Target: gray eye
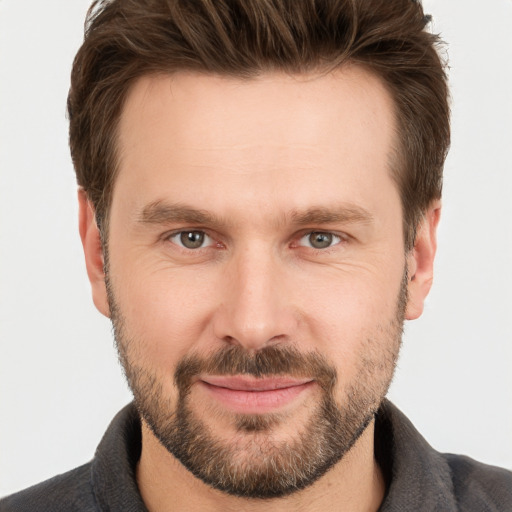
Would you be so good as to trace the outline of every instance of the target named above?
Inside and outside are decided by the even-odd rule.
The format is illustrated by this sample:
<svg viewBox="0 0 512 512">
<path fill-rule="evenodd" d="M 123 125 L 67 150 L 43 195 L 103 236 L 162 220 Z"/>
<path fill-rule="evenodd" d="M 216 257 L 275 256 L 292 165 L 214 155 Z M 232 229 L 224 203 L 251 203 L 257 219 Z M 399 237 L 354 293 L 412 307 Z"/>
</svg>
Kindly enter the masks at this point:
<svg viewBox="0 0 512 512">
<path fill-rule="evenodd" d="M 179 241 L 178 243 L 184 247 L 188 249 L 196 249 L 202 247 L 207 237 L 204 232 L 200 231 L 184 231 L 179 233 L 176 237 Z"/>
<path fill-rule="evenodd" d="M 308 238 L 309 244 L 310 242 L 311 247 L 318 249 L 323 249 L 331 246 L 333 239 L 333 235 L 329 233 L 318 232 L 314 232 L 309 234 Z"/>
<path fill-rule="evenodd" d="M 303 236 L 300 240 L 299 245 L 316 249 L 325 249 L 337 244 L 341 242 L 340 236 L 327 232 L 312 232 Z"/>
</svg>

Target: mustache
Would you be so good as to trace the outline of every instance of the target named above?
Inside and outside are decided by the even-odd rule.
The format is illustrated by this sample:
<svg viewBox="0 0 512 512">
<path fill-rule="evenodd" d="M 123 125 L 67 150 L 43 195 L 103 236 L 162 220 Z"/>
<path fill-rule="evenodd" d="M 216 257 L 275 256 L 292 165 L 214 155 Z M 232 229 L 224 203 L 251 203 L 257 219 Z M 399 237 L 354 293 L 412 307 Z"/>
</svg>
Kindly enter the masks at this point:
<svg viewBox="0 0 512 512">
<path fill-rule="evenodd" d="M 326 390 L 330 390 L 335 386 L 337 379 L 336 369 L 330 365 L 324 356 L 317 352 L 302 353 L 292 346 L 282 346 L 278 345 L 265 347 L 254 353 L 250 353 L 239 345 L 233 345 L 203 357 L 196 354 L 187 356 L 180 361 L 176 368 L 174 377 L 175 383 L 180 391 L 187 392 L 194 378 L 202 374 L 230 376 L 235 375 L 248 375 L 258 378 L 273 376 L 290 376 L 300 378 L 310 378 L 315 381 Z"/>
</svg>

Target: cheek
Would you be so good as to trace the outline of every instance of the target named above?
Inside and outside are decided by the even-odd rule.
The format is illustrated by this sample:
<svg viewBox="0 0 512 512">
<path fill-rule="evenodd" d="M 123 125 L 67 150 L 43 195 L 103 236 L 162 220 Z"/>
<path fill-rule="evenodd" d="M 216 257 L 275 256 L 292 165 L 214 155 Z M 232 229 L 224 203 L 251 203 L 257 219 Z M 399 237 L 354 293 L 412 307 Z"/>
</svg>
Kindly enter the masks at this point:
<svg viewBox="0 0 512 512">
<path fill-rule="evenodd" d="M 302 306 L 307 316 L 318 320 L 318 327 L 327 331 L 333 330 L 348 331 L 355 329 L 363 329 L 383 324 L 391 318 L 395 318 L 403 276 L 403 269 L 397 265 L 396 268 L 388 267 L 384 273 L 372 268 L 359 269 L 358 271 L 347 270 L 340 270 L 314 276 L 310 281 L 309 285 L 302 287 Z"/>
<path fill-rule="evenodd" d="M 387 369 L 392 364 L 393 356 L 398 348 L 401 330 L 401 323 L 398 319 L 398 304 L 403 275 L 398 269 L 380 278 L 374 273 L 341 276 L 323 281 L 322 286 L 310 287 L 304 297 L 305 305 L 309 304 L 305 318 L 310 337 L 315 340 L 315 348 L 321 352 L 337 367 L 341 381 L 353 381 L 361 371 L 361 365 L 372 366 L 377 370 L 379 365 Z"/>
<path fill-rule="evenodd" d="M 177 270 L 143 272 L 143 265 L 131 266 L 132 271 L 118 274 L 113 284 L 117 304 L 123 316 L 125 332 L 135 343 L 138 352 L 137 356 L 149 362 L 153 368 L 161 368 L 166 372 L 175 367 L 178 361 L 202 343 L 207 334 L 214 307 L 212 288 L 216 287 L 212 279 L 204 279 L 200 272 L 194 273 Z"/>
</svg>

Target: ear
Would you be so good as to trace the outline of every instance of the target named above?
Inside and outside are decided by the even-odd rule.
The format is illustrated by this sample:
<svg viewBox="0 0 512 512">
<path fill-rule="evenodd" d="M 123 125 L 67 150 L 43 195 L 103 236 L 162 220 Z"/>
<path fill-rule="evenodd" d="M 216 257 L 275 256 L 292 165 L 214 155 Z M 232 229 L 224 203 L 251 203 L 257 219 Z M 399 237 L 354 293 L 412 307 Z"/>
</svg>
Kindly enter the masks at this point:
<svg viewBox="0 0 512 512">
<path fill-rule="evenodd" d="M 104 259 L 99 229 L 96 223 L 94 209 L 85 192 L 82 188 L 78 190 L 79 211 L 79 230 L 84 252 L 87 272 L 92 290 L 93 301 L 97 309 L 104 315 L 110 318 L 110 312 L 107 297 L 104 269 Z"/>
<path fill-rule="evenodd" d="M 441 212 L 441 203 L 439 199 L 432 203 L 418 227 L 417 234 L 414 246 L 407 256 L 409 283 L 408 281 L 408 300 L 405 317 L 409 321 L 417 318 L 422 314 L 425 300 L 431 288 L 433 280 L 433 267 L 437 244 L 436 234 Z"/>
</svg>

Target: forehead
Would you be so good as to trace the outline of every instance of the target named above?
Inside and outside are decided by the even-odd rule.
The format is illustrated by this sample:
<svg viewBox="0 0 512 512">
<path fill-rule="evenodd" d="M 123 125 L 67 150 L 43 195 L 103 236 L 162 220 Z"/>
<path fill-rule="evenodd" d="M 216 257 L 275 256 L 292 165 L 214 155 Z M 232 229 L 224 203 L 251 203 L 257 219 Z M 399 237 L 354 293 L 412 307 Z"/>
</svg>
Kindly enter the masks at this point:
<svg viewBox="0 0 512 512">
<path fill-rule="evenodd" d="M 392 100 L 380 79 L 373 74 L 353 64 L 327 74 L 311 74 L 292 75 L 279 72 L 263 74 L 254 78 L 245 79 L 191 72 L 180 72 L 170 75 L 143 76 L 137 80 L 128 93 L 121 118 L 121 140 L 130 145 L 132 135 L 140 139 L 141 132 L 132 130 L 140 125 L 151 124 L 153 128 L 166 128 L 160 132 L 169 135 L 174 131 L 174 142 L 178 144 L 189 142 L 188 135 L 196 140 L 200 138 L 203 145 L 216 145 L 225 135 L 233 143 L 256 137 L 260 143 L 296 142 L 308 143 L 330 142 L 328 135 L 341 135 L 341 130 L 349 125 L 349 129 L 343 132 L 343 137 L 359 137 L 361 129 L 369 131 L 374 128 L 380 131 L 393 120 L 390 114 L 393 110 Z M 331 123 L 339 128 L 336 132 L 321 130 Z M 153 133 L 146 132 L 152 140 Z M 321 140 L 313 137 L 320 134 Z"/>
<path fill-rule="evenodd" d="M 236 195 L 241 204 L 262 204 L 271 196 L 284 207 L 299 209 L 307 201 L 344 192 L 352 202 L 357 202 L 359 190 L 382 190 L 382 183 L 391 184 L 389 164 L 395 139 L 395 122 L 391 97 L 378 78 L 361 68 L 352 65 L 328 74 L 289 75 L 281 73 L 268 73 L 248 80 L 195 73 L 147 76 L 138 80 L 128 94 L 121 117 L 119 130 L 120 168 L 114 191 L 113 205 L 118 189 L 137 190 L 134 208 L 174 195 L 172 201 L 197 201 L 216 207 L 212 194 Z"/>
</svg>

